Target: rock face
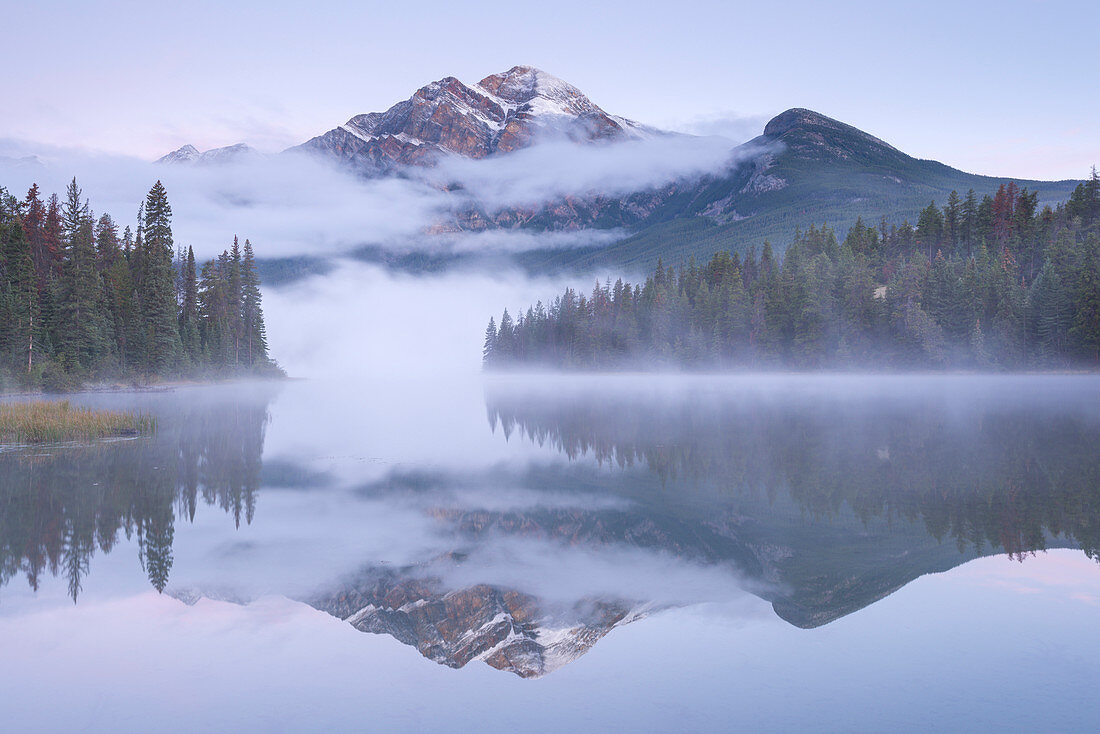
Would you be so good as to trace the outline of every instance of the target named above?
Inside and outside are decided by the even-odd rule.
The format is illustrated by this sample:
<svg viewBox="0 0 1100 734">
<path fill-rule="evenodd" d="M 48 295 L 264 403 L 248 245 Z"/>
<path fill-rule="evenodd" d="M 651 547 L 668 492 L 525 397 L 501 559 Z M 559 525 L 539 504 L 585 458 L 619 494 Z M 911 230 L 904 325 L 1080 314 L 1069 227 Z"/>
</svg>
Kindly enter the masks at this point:
<svg viewBox="0 0 1100 734">
<path fill-rule="evenodd" d="M 621 600 L 581 600 L 566 607 L 549 605 L 531 594 L 487 584 L 451 589 L 437 576 L 424 576 L 425 568 L 369 571 L 328 595 L 308 602 L 314 607 L 345 620 L 361 631 L 388 635 L 419 650 L 426 658 L 457 669 L 476 659 L 493 667 L 528 679 L 543 676 L 581 656 L 613 628 L 645 616 L 639 607 Z"/>
<path fill-rule="evenodd" d="M 369 174 L 383 174 L 405 165 L 432 165 L 443 155 L 451 154 L 476 159 L 520 149 L 546 137 L 559 137 L 578 142 L 644 137 L 655 133 L 639 124 L 604 112 L 574 86 L 533 67 L 519 66 L 487 77 L 472 87 L 451 76 L 422 87 L 408 99 L 382 112 L 357 115 L 338 127 L 291 150 L 321 153 Z"/>
</svg>

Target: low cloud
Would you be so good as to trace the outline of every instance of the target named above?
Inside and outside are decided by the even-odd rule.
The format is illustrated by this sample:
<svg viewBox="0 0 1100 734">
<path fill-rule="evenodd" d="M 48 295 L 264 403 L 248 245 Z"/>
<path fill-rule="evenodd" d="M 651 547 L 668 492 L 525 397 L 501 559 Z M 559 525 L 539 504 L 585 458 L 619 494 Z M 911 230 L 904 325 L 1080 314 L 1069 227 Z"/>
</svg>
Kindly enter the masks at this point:
<svg viewBox="0 0 1100 734">
<path fill-rule="evenodd" d="M 715 136 L 735 144 L 744 143 L 760 135 L 770 118 L 765 115 L 743 115 L 737 112 L 728 111 L 693 117 L 674 124 L 673 128 L 699 136 Z"/>
<path fill-rule="evenodd" d="M 272 351 L 293 376 L 366 379 L 393 377 L 439 378 L 480 373 L 482 340 L 490 314 L 499 319 L 504 306 L 515 312 L 539 299 L 547 302 L 569 285 L 591 288 L 589 278 L 529 278 L 508 269 L 485 272 L 452 271 L 426 276 L 395 274 L 375 266 L 354 262 L 341 262 L 335 272 L 266 291 L 264 304 L 269 324 Z"/>
<path fill-rule="evenodd" d="M 434 169 L 413 169 L 409 176 L 369 179 L 305 154 L 284 153 L 217 165 L 162 165 L 131 157 L 0 140 L 0 184 L 19 197 L 35 182 L 45 194 L 62 193 L 74 175 L 97 213 L 110 213 L 121 226 L 135 224 L 139 204 L 155 180 L 163 180 L 173 207 L 176 245 L 193 246 L 200 258 L 215 256 L 230 244 L 234 235 L 253 240 L 261 257 L 308 255 L 332 256 L 370 245 L 396 251 L 469 252 L 514 252 L 533 249 L 603 245 L 622 237 L 622 231 L 582 230 L 548 233 L 507 229 L 455 233 L 454 212 L 478 207 L 494 212 L 509 208 L 534 208 L 571 197 L 620 196 L 718 172 L 738 163 L 727 141 L 714 137 L 658 136 L 652 139 L 595 145 L 549 142 L 487 160 L 449 159 Z"/>
<path fill-rule="evenodd" d="M 173 227 L 177 246 L 193 246 L 200 257 L 212 257 L 230 244 L 234 234 L 252 239 L 262 257 L 339 254 L 361 244 L 418 236 L 428 224 L 441 218 L 447 210 L 446 195 L 424 183 L 400 179 L 366 180 L 307 156 L 291 155 L 260 157 L 234 164 L 197 166 L 152 164 L 135 158 L 53 149 L 38 154 L 42 165 L 30 166 L 0 160 L 0 183 L 19 196 L 34 182 L 46 193 L 61 193 L 74 175 L 97 213 L 109 212 L 121 226 L 135 223 L 138 206 L 153 183 L 159 179 L 166 185 L 174 214 Z M 0 153 L 13 158 L 29 149 L 0 145 Z"/>
<path fill-rule="evenodd" d="M 610 144 L 582 145 L 559 141 L 549 142 L 504 155 L 482 160 L 450 159 L 429 175 L 439 183 L 458 182 L 469 196 L 493 210 L 515 207 L 528 207 L 563 197 L 597 195 L 617 197 L 662 186 L 678 180 L 695 178 L 724 170 L 738 162 L 731 154 L 729 142 L 721 139 L 670 135 Z"/>
</svg>

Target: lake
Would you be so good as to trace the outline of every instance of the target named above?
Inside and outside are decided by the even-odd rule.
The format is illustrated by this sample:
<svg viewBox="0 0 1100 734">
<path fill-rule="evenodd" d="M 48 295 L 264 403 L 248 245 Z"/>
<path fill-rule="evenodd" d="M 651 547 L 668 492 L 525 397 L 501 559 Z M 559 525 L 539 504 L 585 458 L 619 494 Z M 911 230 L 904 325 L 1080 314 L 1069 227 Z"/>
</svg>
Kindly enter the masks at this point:
<svg viewBox="0 0 1100 734">
<path fill-rule="evenodd" d="M 1100 661 L 1100 378 L 1095 376 L 793 375 L 464 376 L 435 380 L 389 376 L 358 387 L 326 379 L 74 396 L 74 403 L 150 411 L 159 419 L 156 435 L 82 445 L 4 447 L 0 454 L 0 716 L 6 731 L 249 731 L 476 730 L 785 731 L 1093 731 L 1100 715 L 1095 693 Z"/>
</svg>

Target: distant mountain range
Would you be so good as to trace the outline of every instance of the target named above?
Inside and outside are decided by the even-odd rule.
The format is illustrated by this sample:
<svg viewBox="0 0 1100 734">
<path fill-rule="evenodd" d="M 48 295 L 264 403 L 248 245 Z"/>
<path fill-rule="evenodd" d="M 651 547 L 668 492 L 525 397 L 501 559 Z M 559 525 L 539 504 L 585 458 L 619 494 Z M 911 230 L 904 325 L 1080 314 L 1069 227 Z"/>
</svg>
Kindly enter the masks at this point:
<svg viewBox="0 0 1100 734">
<path fill-rule="evenodd" d="M 935 161 L 916 159 L 868 133 L 814 111 L 795 108 L 773 117 L 759 137 L 729 150 L 729 160 L 741 162 L 713 175 L 674 182 L 619 197 L 592 195 L 547 202 L 536 210 L 460 211 L 446 229 L 454 231 L 518 227 L 529 231 L 594 228 L 623 228 L 629 235 L 611 245 L 524 254 L 523 261 L 535 271 L 560 267 L 617 266 L 650 268 L 659 256 L 674 263 L 692 256 L 704 260 L 720 249 L 747 250 L 769 239 L 782 251 L 797 229 L 827 222 L 842 235 L 858 216 L 910 222 L 932 200 L 942 203 L 952 190 L 990 194 L 1009 179 L 969 174 Z M 434 166 L 448 156 L 479 160 L 504 155 L 549 139 L 595 144 L 676 135 L 607 113 L 574 86 L 531 66 L 517 66 L 469 86 L 451 76 L 427 85 L 383 112 L 362 113 L 331 130 L 289 150 L 321 156 L 366 176 L 392 176 Z M 201 152 L 189 144 L 159 159 L 162 164 L 210 164 L 259 154 L 245 144 Z M 1011 180 L 1040 194 L 1040 203 L 1064 201 L 1079 181 Z"/>
<path fill-rule="evenodd" d="M 551 137 L 579 142 L 620 139 L 637 139 L 665 133 L 605 112 L 573 86 L 534 67 L 517 66 L 505 72 L 488 76 L 472 87 L 453 77 L 446 77 L 420 88 L 409 98 L 382 112 L 359 114 L 331 130 L 289 150 L 322 155 L 370 176 L 398 172 L 404 166 L 430 166 L 447 154 L 474 159 L 515 151 Z M 202 163 L 217 162 L 255 151 L 243 143 L 200 153 L 193 145 L 187 145 L 160 158 L 158 163 Z"/>
<path fill-rule="evenodd" d="M 245 159 L 259 157 L 261 154 L 253 148 L 243 143 L 213 149 L 201 152 L 192 145 L 188 144 L 159 158 L 156 162 L 160 164 L 217 164 L 241 161 Z"/>
</svg>

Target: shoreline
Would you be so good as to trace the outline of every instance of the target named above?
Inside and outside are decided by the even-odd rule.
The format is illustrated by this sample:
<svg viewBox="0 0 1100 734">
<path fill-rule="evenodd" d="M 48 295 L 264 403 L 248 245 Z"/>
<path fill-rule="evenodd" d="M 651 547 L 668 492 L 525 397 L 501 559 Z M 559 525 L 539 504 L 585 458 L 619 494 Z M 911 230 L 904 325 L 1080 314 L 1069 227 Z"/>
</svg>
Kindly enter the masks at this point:
<svg viewBox="0 0 1100 734">
<path fill-rule="evenodd" d="M 0 390 L 0 399 L 20 397 L 40 397 L 48 399 L 55 397 L 59 398 L 81 394 L 144 393 L 153 393 L 170 392 L 180 388 L 222 385 L 238 382 L 268 382 L 277 383 L 303 379 L 286 376 L 266 376 L 236 376 L 214 379 L 175 379 L 143 384 L 107 381 L 86 383 L 75 389 L 59 391 L 33 390 L 10 391 Z"/>
</svg>

